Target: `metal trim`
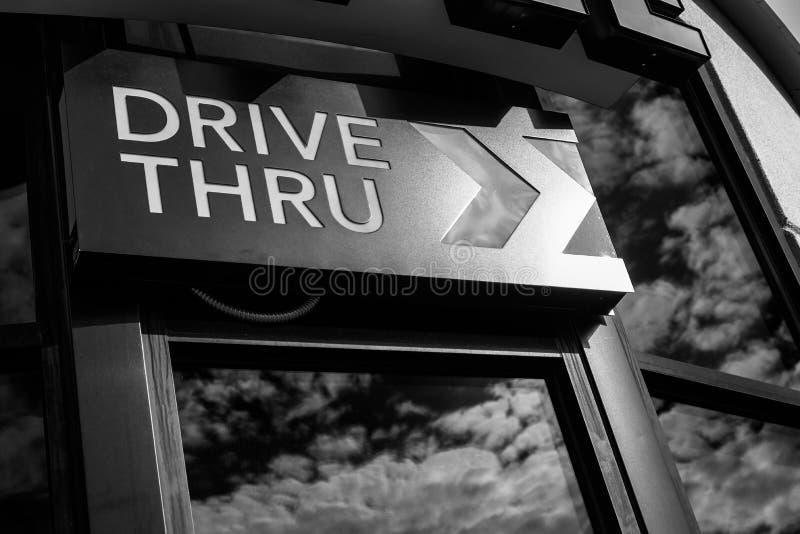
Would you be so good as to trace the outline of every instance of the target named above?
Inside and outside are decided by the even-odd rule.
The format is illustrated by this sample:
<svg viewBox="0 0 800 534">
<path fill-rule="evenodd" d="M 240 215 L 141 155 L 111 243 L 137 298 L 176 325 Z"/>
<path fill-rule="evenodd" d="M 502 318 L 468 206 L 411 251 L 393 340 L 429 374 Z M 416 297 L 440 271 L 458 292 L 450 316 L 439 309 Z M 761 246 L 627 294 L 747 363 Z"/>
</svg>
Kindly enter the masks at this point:
<svg viewBox="0 0 800 534">
<path fill-rule="evenodd" d="M 158 317 L 149 314 L 142 318 L 142 342 L 144 354 L 151 417 L 163 514 L 167 534 L 194 534 L 194 528 L 179 418 L 168 339 L 164 332 L 162 323 Z"/>
<path fill-rule="evenodd" d="M 682 402 L 758 420 L 789 426 L 800 427 L 800 391 L 751 379 L 741 377 L 691 364 L 644 353 L 637 353 L 636 358 L 652 395 L 676 401 Z"/>
<path fill-rule="evenodd" d="M 593 323 L 578 325 L 579 332 L 583 332 L 583 353 L 600 402 L 605 413 L 624 468 L 643 520 L 645 530 L 650 534 L 699 534 L 699 527 L 673 460 L 644 380 L 629 346 L 624 330 L 617 317 L 597 317 Z"/>
<path fill-rule="evenodd" d="M 224 339 L 213 337 L 171 335 L 165 336 L 170 344 L 201 345 L 236 345 L 240 347 L 290 347 L 294 349 L 306 348 L 325 351 L 344 351 L 412 353 L 420 354 L 432 353 L 442 356 L 468 357 L 462 361 L 472 363 L 461 370 L 469 375 L 488 365 L 492 356 L 520 356 L 532 358 L 552 388 L 553 399 L 562 409 L 559 418 L 570 452 L 570 457 L 595 530 L 600 533 L 640 534 L 638 518 L 634 510 L 599 409 L 594 399 L 594 395 L 588 376 L 575 368 L 575 353 L 569 351 L 570 342 L 559 332 L 552 337 L 538 339 L 531 344 L 552 344 L 556 351 L 512 351 L 473 349 L 455 346 L 435 347 L 419 344 L 408 345 L 309 341 L 309 332 L 299 338 L 280 333 L 273 339 Z M 262 360 L 261 354 L 250 353 L 222 359 L 202 355 L 198 358 L 175 355 L 175 361 L 182 366 L 196 367 L 213 366 L 215 362 L 232 367 L 268 365 L 276 363 L 275 359 Z M 413 358 L 405 359 L 396 353 L 394 357 L 374 359 L 374 371 L 406 369 L 416 373 L 430 364 L 430 360 Z M 364 365 L 363 355 L 356 355 L 352 364 L 338 361 L 334 366 Z M 448 372 L 443 362 L 438 361 L 431 371 L 435 373 Z M 602 513 L 610 505 L 616 510 L 614 514 Z M 506 370 L 519 367 L 506 358 L 504 365 L 513 365 Z M 316 363 L 316 358 L 300 358 L 305 362 Z M 470 355 L 476 356 L 474 363 Z"/>
<path fill-rule="evenodd" d="M 587 362 L 576 337 L 566 336 L 559 340 L 566 370 L 586 428 L 591 436 L 590 440 L 608 492 L 622 534 L 638 534 L 642 531 L 639 526 L 642 521 L 641 514 L 630 495 L 630 486 L 617 457 L 618 450 L 607 430 L 608 422 L 597 402 L 597 392 L 587 370 Z"/>
<path fill-rule="evenodd" d="M 446 352 L 461 348 L 484 354 L 492 352 L 518 353 L 522 355 L 531 355 L 530 346 L 546 346 L 541 355 L 549 357 L 558 355 L 558 349 L 552 337 L 513 335 L 493 335 L 449 331 L 391 330 L 383 326 L 375 328 L 349 328 L 305 325 L 293 323 L 280 325 L 264 326 L 241 323 L 196 321 L 191 323 L 166 317 L 165 330 L 170 340 L 178 342 L 227 343 L 255 344 L 277 342 L 331 344 L 337 346 L 344 344 L 359 346 L 379 347 L 383 346 L 390 350 L 413 350 L 416 346 L 419 350 L 430 351 L 439 350 Z"/>
<path fill-rule="evenodd" d="M 76 312 L 73 334 L 79 397 L 80 416 L 89 521 L 88 531 L 99 533 L 137 534 L 143 532 L 154 534 L 167 534 L 155 430 L 152 422 L 153 398 L 150 391 L 153 382 L 148 372 L 147 360 L 136 301 L 127 295 L 93 295 L 83 294 L 84 308 Z"/>
<path fill-rule="evenodd" d="M 168 336 L 168 342 L 187 343 L 215 344 L 258 346 L 311 348 L 326 349 L 341 349 L 373 351 L 423 352 L 430 353 L 465 354 L 508 356 L 521 356 L 543 358 L 560 358 L 561 354 L 539 351 L 523 351 L 476 349 L 449 347 L 433 347 L 422 345 L 376 344 L 368 342 L 360 344 L 349 343 L 301 341 L 288 339 L 262 339 L 258 340 L 230 339 L 211 337 L 179 336 Z"/>
</svg>

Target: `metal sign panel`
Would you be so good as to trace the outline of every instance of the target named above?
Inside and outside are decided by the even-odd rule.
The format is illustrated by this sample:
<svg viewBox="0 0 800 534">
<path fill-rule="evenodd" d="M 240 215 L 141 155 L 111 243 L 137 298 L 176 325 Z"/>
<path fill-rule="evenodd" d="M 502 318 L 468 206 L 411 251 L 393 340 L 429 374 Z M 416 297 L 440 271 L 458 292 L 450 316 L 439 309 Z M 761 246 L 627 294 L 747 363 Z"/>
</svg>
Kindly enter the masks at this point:
<svg viewBox="0 0 800 534">
<path fill-rule="evenodd" d="M 235 29 L 313 39 L 384 51 L 399 55 L 423 59 L 486 73 L 566 94 L 603 106 L 611 106 L 639 77 L 588 58 L 577 32 L 562 46 L 555 48 L 460 26 L 452 23 L 445 2 L 426 0 L 353 0 L 347 6 L 308 0 L 272 0 L 259 2 L 250 0 L 230 0 L 199 3 L 195 0 L 119 0 L 99 2 L 95 0 L 2 0 L 0 11 L 122 19 L 166 21 Z"/>
<path fill-rule="evenodd" d="M 464 121 L 436 122 L 420 120 L 447 113 L 448 101 L 437 101 L 434 112 L 416 113 L 411 96 L 384 89 L 289 75 L 268 80 L 249 102 L 208 96 L 184 87 L 181 66 L 174 59 L 108 50 L 65 74 L 66 121 L 79 249 L 95 253 L 365 272 L 373 270 L 410 277 L 457 279 L 610 293 L 619 296 L 633 290 L 624 265 L 614 254 L 577 152 L 577 140 L 564 115 L 513 108 L 482 117 L 461 115 Z"/>
<path fill-rule="evenodd" d="M 681 0 L 404 0 L 301 1 L 293 0 L 202 2 L 175 0 L 168 2 L 150 0 L 99 2 L 91 0 L 3 0 L 1 11 L 175 22 L 247 30 L 347 44 L 458 66 L 542 87 L 603 106 L 609 106 L 637 79 L 631 73 L 677 84 L 684 80 L 710 57 L 700 31 L 677 18 L 683 8 Z"/>
</svg>

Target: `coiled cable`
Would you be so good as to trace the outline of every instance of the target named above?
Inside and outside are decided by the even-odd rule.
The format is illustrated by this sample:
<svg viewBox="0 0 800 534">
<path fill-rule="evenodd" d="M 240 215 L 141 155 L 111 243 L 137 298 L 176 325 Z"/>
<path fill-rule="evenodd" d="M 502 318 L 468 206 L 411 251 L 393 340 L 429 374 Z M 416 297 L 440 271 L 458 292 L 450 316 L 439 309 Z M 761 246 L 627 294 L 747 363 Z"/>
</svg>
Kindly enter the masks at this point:
<svg viewBox="0 0 800 534">
<path fill-rule="evenodd" d="M 232 306 L 211 295 L 204 291 L 197 288 L 191 288 L 193 293 L 201 300 L 209 306 L 224 314 L 239 320 L 255 323 L 268 324 L 285 323 L 299 318 L 307 314 L 319 303 L 320 296 L 311 296 L 305 302 L 294 308 L 283 312 L 273 312 L 269 313 L 261 312 L 256 312 Z"/>
</svg>

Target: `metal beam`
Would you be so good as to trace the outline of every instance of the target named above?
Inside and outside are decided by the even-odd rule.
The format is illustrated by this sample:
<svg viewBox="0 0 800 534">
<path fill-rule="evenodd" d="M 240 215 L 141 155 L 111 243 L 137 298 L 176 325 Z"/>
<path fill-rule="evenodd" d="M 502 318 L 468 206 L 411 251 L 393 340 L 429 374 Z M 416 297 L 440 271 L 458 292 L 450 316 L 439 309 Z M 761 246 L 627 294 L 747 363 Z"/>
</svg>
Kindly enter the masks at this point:
<svg viewBox="0 0 800 534">
<path fill-rule="evenodd" d="M 583 348 L 591 377 L 594 381 L 599 399 L 605 413 L 615 442 L 648 533 L 653 534 L 699 533 L 699 529 L 653 406 L 645 383 L 621 326 L 614 317 L 599 317 L 596 322 L 578 329 L 585 332 Z"/>
</svg>

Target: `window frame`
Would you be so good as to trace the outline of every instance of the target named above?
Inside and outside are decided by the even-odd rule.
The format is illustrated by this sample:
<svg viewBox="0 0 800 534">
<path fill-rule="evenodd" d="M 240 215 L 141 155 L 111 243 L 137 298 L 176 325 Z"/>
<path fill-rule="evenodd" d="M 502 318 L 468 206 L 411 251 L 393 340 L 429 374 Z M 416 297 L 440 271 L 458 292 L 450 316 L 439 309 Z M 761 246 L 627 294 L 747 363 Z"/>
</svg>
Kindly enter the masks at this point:
<svg viewBox="0 0 800 534">
<path fill-rule="evenodd" d="M 796 251 L 788 240 L 771 201 L 766 178 L 758 170 L 757 159 L 737 121 L 735 114 L 726 103 L 725 94 L 718 83 L 712 65 L 703 66 L 684 83 L 679 88 L 700 135 L 719 174 L 735 212 L 767 282 L 785 316 L 786 322 L 796 344 L 800 343 L 800 300 L 794 297 L 800 293 L 800 251 Z M 637 358 L 650 383 L 658 390 L 661 382 L 680 378 L 683 387 L 690 387 L 699 391 L 697 398 L 702 399 L 704 393 L 712 394 L 719 389 L 727 390 L 740 401 L 762 399 L 772 408 L 796 406 L 800 416 L 800 393 L 783 387 L 737 377 L 724 372 L 705 368 L 648 354 L 638 353 Z M 771 406 L 769 400 L 779 401 L 783 404 Z M 758 418 L 770 416 L 765 412 Z"/>
<path fill-rule="evenodd" d="M 84 455 L 93 460 L 85 465 L 90 525 L 93 531 L 136 532 L 191 532 L 191 514 L 171 367 L 170 343 L 215 343 L 249 345 L 304 345 L 353 348 L 357 343 L 370 350 L 387 350 L 458 352 L 465 355 L 486 353 L 486 344 L 478 341 L 450 345 L 459 335 L 418 342 L 412 335 L 387 331 L 351 330 L 352 337 L 331 336 L 331 331 L 318 326 L 286 325 L 254 331 L 254 326 L 240 323 L 221 335 L 209 334 L 205 324 L 195 323 L 196 331 L 187 330 L 187 323 L 155 313 L 164 309 L 163 294 L 148 298 L 146 288 L 134 288 L 111 295 L 108 291 L 84 291 L 75 318 L 74 334 Z M 590 462 L 597 463 L 613 509 L 608 511 L 624 533 L 665 532 L 697 532 L 674 466 L 657 429 L 659 424 L 633 360 L 624 354 L 616 326 L 595 317 L 579 327 L 566 319 L 564 331 L 554 332 L 548 343 L 556 347 L 571 388 L 567 393 L 575 399 L 591 441 Z M 497 353 L 521 355 L 532 353 L 502 336 L 484 336 Z M 632 426 L 631 419 L 642 423 Z"/>
<path fill-rule="evenodd" d="M 268 370 L 406 374 L 411 376 L 536 378 L 544 381 L 569 455 L 570 464 L 594 533 L 621 533 L 615 516 L 606 513 L 615 506 L 604 487 L 605 482 L 599 464 L 592 460 L 594 453 L 591 438 L 583 420 L 588 413 L 581 409 L 573 388 L 577 387 L 572 381 L 556 339 L 541 339 L 531 343 L 534 347 L 527 350 L 483 350 L 461 345 L 433 346 L 428 344 L 370 343 L 323 342 L 310 340 L 314 334 L 293 339 L 279 335 L 246 342 L 235 339 L 221 340 L 215 337 L 187 337 L 167 335 L 168 354 L 160 363 L 172 362 L 173 372 L 200 369 L 259 369 Z M 168 414 L 172 423 L 179 422 L 177 414 Z"/>
<path fill-rule="evenodd" d="M 697 406 L 748 418 L 796 428 L 800 428 L 800 391 L 795 390 L 702 367 L 646 353 L 637 353 L 636 358 L 652 396 Z"/>
<path fill-rule="evenodd" d="M 757 171 L 757 159 L 738 124 L 734 113 L 726 104 L 724 92 L 716 81 L 716 75 L 711 65 L 705 65 L 680 87 L 685 101 L 713 161 L 720 172 L 721 179 L 766 279 L 785 314 L 786 321 L 796 343 L 800 340 L 800 300 L 793 297 L 800 294 L 800 259 L 788 240 L 771 203 L 766 178 Z M 757 419 L 800 428 L 800 392 L 784 387 L 645 353 L 637 353 L 636 358 L 649 386 L 656 396 Z"/>
</svg>

